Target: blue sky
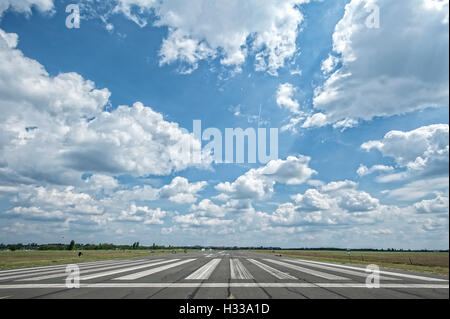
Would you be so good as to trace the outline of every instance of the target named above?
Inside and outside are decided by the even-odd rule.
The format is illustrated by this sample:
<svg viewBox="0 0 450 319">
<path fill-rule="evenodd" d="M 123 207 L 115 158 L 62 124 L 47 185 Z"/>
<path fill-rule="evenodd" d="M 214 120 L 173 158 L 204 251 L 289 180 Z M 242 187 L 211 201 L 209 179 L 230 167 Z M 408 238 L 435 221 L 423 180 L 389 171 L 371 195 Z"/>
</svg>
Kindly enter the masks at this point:
<svg viewBox="0 0 450 319">
<path fill-rule="evenodd" d="M 291 0 L 246 3 L 198 0 L 191 2 L 142 0 L 80 1 L 81 15 L 80 28 L 66 28 L 66 1 L 48 0 L 14 1 L 0 1 L 0 105 L 3 115 L 0 121 L 0 242 L 61 242 L 63 237 L 81 242 L 150 243 L 169 244 L 305 247 L 448 248 L 448 1 L 431 0 L 397 1 L 313 1 Z M 180 132 L 179 127 L 192 131 L 193 120 L 201 120 L 203 128 L 275 128 L 279 128 L 279 159 L 269 163 L 220 164 L 212 161 L 202 166 L 181 163 L 182 155 L 174 159 L 171 147 L 179 140 L 189 141 L 193 136 Z M 379 18 L 379 25 L 367 24 L 370 17 Z"/>
</svg>

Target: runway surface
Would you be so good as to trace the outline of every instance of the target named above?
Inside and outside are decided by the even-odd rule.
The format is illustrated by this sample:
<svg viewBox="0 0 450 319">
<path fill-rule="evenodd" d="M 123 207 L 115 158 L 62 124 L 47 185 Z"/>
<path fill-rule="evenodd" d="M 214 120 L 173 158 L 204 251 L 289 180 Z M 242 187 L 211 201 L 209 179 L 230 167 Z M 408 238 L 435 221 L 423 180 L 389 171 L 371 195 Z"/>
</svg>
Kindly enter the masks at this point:
<svg viewBox="0 0 450 319">
<path fill-rule="evenodd" d="M 66 265 L 62 265 L 0 271 L 0 299 L 58 298 L 73 299 L 108 299 L 137 298 L 170 299 L 334 299 L 392 299 L 399 298 L 449 299 L 449 288 L 448 277 L 427 275 L 402 271 L 380 269 L 380 288 L 368 288 L 366 281 L 368 274 L 365 267 L 322 262 L 237 251 L 208 251 L 183 254 L 175 254 L 125 260 L 119 260 L 79 263 L 79 288 L 68 288 L 67 282 L 72 285 L 77 282 L 67 278 Z"/>
</svg>

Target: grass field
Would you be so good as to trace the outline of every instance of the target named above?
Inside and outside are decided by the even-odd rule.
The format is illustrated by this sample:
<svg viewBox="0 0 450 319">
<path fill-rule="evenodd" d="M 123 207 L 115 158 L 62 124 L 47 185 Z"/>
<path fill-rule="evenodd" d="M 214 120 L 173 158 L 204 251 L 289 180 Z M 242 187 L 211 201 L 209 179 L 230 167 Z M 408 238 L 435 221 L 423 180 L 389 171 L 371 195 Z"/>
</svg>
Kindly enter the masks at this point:
<svg viewBox="0 0 450 319">
<path fill-rule="evenodd" d="M 274 251 L 268 250 L 253 250 L 253 252 L 263 253 L 272 255 L 277 254 L 281 254 L 286 257 L 302 258 L 311 260 L 335 262 L 341 263 L 363 265 L 375 264 L 383 268 L 387 268 L 405 270 L 426 273 L 445 275 L 449 275 L 449 252 L 394 252 L 356 251 L 351 251 L 350 257 L 346 251 L 323 251 L 319 250 L 315 251 L 291 250 L 278 250 Z"/>
<path fill-rule="evenodd" d="M 0 251 L 0 270 L 53 265 L 106 260 L 117 259 L 123 259 L 159 255 L 171 253 L 173 250 L 156 250 L 154 254 L 147 250 L 81 250 L 83 257 L 78 257 L 79 250 L 70 251 L 66 250 L 56 251 L 37 251 Z M 177 253 L 183 253 L 183 250 L 177 250 Z"/>
</svg>

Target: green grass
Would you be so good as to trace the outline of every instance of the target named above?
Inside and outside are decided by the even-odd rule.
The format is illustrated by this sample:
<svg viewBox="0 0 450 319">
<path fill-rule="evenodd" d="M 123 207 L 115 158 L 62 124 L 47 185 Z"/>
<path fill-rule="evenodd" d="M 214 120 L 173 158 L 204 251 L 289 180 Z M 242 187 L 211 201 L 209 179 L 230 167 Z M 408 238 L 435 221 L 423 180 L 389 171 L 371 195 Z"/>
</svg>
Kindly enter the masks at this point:
<svg viewBox="0 0 450 319">
<path fill-rule="evenodd" d="M 382 268 L 386 268 L 411 271 L 423 273 L 436 274 L 449 276 L 449 252 L 394 252 L 362 251 L 352 251 L 349 257 L 346 251 L 332 251 L 310 250 L 278 250 L 274 251 L 268 250 L 251 250 L 255 252 L 274 255 L 275 254 L 281 254 L 286 257 L 300 258 L 321 261 L 334 262 L 347 264 L 364 265 L 375 264 Z"/>
<path fill-rule="evenodd" d="M 151 256 L 167 254 L 171 253 L 173 250 L 155 250 L 155 253 L 149 253 L 152 251 L 150 250 L 81 250 L 83 257 L 78 257 L 79 250 L 70 251 L 66 250 L 56 251 L 37 251 L 0 251 L 0 270 L 23 268 L 53 265 L 77 263 L 117 259 L 124 259 Z M 183 250 L 175 250 L 179 253 L 183 253 Z"/>
</svg>

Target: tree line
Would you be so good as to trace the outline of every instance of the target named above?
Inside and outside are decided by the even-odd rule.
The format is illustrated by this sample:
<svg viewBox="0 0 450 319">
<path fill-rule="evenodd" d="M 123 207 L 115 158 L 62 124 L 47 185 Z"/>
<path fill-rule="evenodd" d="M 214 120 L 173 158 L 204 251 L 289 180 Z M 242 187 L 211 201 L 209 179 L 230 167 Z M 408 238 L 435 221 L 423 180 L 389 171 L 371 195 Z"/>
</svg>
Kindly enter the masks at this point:
<svg viewBox="0 0 450 319">
<path fill-rule="evenodd" d="M 43 251 L 50 250 L 147 250 L 176 249 L 184 249 L 188 247 L 180 247 L 166 246 L 154 244 L 150 246 L 140 245 L 140 242 L 135 242 L 129 245 L 118 245 L 110 243 L 106 243 L 92 244 L 91 243 L 85 244 L 76 243 L 73 239 L 69 244 L 60 243 L 46 244 L 40 244 L 34 243 L 24 244 L 20 243 L 16 244 L 0 244 L 0 250 L 8 250 L 12 251 L 21 250 L 39 250 Z"/>
<path fill-rule="evenodd" d="M 0 244 L 0 250 L 8 250 L 12 251 L 21 250 L 97 250 L 146 250 L 179 249 L 202 249 L 202 248 L 218 250 L 301 250 L 308 251 L 312 250 L 325 251 L 345 251 L 348 249 L 341 248 L 325 247 L 317 248 L 287 248 L 275 247 L 253 246 L 242 247 L 234 246 L 230 247 L 218 246 L 203 246 L 199 245 L 193 246 L 172 246 L 158 245 L 154 243 L 150 246 L 142 245 L 138 242 L 135 242 L 129 245 L 118 245 L 110 243 L 88 244 L 80 244 L 73 240 L 68 244 L 61 243 L 47 244 L 40 244 L 34 243 L 24 244 L 20 243 L 16 244 Z M 431 250 L 423 249 L 419 250 L 411 249 L 399 249 L 391 248 L 383 249 L 361 248 L 351 250 L 357 251 L 404 252 L 428 252 L 432 251 L 447 252 L 449 250 Z"/>
</svg>

